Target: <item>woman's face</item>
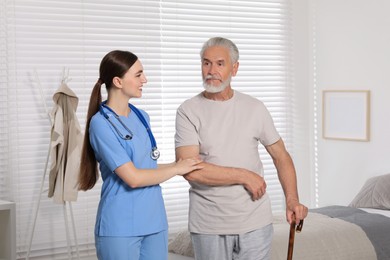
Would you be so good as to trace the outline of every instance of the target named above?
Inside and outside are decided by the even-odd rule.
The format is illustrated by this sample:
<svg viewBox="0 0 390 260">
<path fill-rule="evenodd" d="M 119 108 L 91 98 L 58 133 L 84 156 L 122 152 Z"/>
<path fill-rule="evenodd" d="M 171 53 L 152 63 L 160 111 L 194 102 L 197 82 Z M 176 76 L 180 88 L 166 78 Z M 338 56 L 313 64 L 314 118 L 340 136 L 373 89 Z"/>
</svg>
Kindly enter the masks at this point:
<svg viewBox="0 0 390 260">
<path fill-rule="evenodd" d="M 134 97 L 139 98 L 142 96 L 142 88 L 144 83 L 148 83 L 145 75 L 143 71 L 143 67 L 141 61 L 137 60 L 126 73 L 121 79 L 122 90 L 126 96 L 127 95 L 130 98 Z"/>
</svg>

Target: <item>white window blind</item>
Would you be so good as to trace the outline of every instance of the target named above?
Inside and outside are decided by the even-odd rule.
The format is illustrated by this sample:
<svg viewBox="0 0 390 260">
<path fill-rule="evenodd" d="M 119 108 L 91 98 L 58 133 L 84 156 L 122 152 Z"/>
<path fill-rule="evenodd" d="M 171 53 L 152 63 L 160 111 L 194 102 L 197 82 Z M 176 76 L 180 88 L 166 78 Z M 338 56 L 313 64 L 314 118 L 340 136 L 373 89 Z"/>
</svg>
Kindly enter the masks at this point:
<svg viewBox="0 0 390 260">
<path fill-rule="evenodd" d="M 10 198 L 10 193 L 8 180 L 9 180 L 8 174 L 9 158 L 9 136 L 8 129 L 9 131 L 8 112 L 8 100 L 7 96 L 8 92 L 7 88 L 8 84 L 7 67 L 7 50 L 6 45 L 7 37 L 7 32 L 5 28 L 7 19 L 6 14 L 6 5 L 5 1 L 1 1 L 0 4 L 0 123 L 1 121 L 0 128 L 0 199 L 6 200 Z"/>
<path fill-rule="evenodd" d="M 232 85 L 235 89 L 255 96 L 267 105 L 282 136 L 289 148 L 291 127 L 290 29 L 290 8 L 287 0 L 250 1 L 204 0 L 190 1 L 60 0 L 9 0 L 0 2 L 0 92 L 1 96 L 0 177 L 0 199 L 7 199 L 17 202 L 17 259 L 24 259 L 26 252 L 41 181 L 43 176 L 50 138 L 50 124 L 44 102 L 50 111 L 53 105 L 52 96 L 61 82 L 64 72 L 72 79 L 67 84 L 79 96 L 78 117 L 83 130 L 90 92 L 98 77 L 98 66 L 103 55 L 113 49 L 130 50 L 139 56 L 144 66 L 148 82 L 145 86 L 142 99 L 134 100 L 135 104 L 150 113 L 153 131 L 162 154 L 161 163 L 174 161 L 174 130 L 176 109 L 185 100 L 202 91 L 199 51 L 204 41 L 211 37 L 222 36 L 232 39 L 240 50 L 240 65 L 238 74 L 233 80 Z M 54 204 L 47 196 L 48 177 L 46 179 L 29 259 L 67 259 L 65 227 L 62 205 Z M 100 190 L 100 181 L 93 190 L 79 193 L 78 201 L 72 203 L 80 254 L 84 256 L 95 254 L 93 231 Z M 171 233 L 187 227 L 188 185 L 180 176 L 162 184 Z M 261 149 L 268 188 L 272 201 L 274 211 L 284 209 L 283 195 L 272 161 L 266 153 Z"/>
</svg>

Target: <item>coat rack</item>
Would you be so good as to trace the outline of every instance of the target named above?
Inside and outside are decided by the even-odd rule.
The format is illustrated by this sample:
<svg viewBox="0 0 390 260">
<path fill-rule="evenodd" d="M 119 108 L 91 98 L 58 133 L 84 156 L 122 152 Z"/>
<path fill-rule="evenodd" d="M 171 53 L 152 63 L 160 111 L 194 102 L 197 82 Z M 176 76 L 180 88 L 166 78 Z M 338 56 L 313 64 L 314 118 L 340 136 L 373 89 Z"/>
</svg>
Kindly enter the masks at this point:
<svg viewBox="0 0 390 260">
<path fill-rule="evenodd" d="M 43 176 L 41 182 L 40 190 L 37 202 L 36 210 L 35 211 L 33 225 L 29 238 L 29 242 L 28 249 L 26 257 L 26 260 L 28 260 L 30 256 L 31 247 L 37 219 L 39 209 L 45 180 L 47 172 L 51 150 L 51 142 L 49 142 L 49 146 L 45 166 Z M 63 205 L 63 210 L 65 223 L 67 244 L 67 249 L 68 259 L 72 259 L 72 254 L 70 237 L 69 230 L 68 215 L 67 210 L 66 201 L 64 201 L 62 207 Z M 53 126 L 52 120 L 44 98 L 43 92 L 38 75 L 37 71 L 34 69 L 35 78 L 38 85 L 43 104 L 51 126 Z M 72 226 L 77 255 L 77 259 L 80 259 L 75 225 L 72 207 L 71 201 L 68 201 L 68 205 L 70 212 Z M 63 75 L 61 83 L 66 83 L 70 80 L 68 76 L 69 76 L 69 68 L 67 71 L 64 67 L 63 71 Z"/>
</svg>

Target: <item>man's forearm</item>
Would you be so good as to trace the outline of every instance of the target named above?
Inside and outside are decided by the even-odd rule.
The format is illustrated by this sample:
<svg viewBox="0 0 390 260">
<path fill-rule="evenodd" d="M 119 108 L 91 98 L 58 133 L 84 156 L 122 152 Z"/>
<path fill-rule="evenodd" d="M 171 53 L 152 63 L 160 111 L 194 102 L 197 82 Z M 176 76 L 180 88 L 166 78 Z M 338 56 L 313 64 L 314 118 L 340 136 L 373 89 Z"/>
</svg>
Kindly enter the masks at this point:
<svg viewBox="0 0 390 260">
<path fill-rule="evenodd" d="M 210 186 L 242 185 L 251 195 L 253 200 L 259 199 L 266 191 L 266 184 L 263 178 L 256 173 L 242 168 L 226 167 L 204 162 L 200 163 L 203 168 L 184 175 L 185 179 L 191 182 L 197 183 Z M 176 148 L 176 160 L 183 159 L 199 155 L 199 146 L 194 145 L 192 146 L 184 146 Z"/>
<path fill-rule="evenodd" d="M 245 173 L 242 169 L 231 167 L 225 167 L 203 162 L 201 165 L 203 168 L 184 175 L 184 178 L 189 181 L 198 183 L 210 186 L 220 186 L 240 184 L 244 184 Z"/>
<path fill-rule="evenodd" d="M 289 154 L 287 152 L 284 157 L 284 159 L 275 160 L 275 165 L 277 169 L 279 179 L 285 194 L 286 200 L 286 202 L 290 202 L 288 201 L 293 200 L 299 201 L 298 193 L 297 188 L 297 182 L 295 168 L 291 158 Z"/>
<path fill-rule="evenodd" d="M 266 184 L 263 178 L 259 175 L 246 169 L 230 167 L 224 167 L 215 165 L 208 163 L 202 163 L 203 168 L 184 175 L 184 178 L 188 181 L 210 186 L 219 186 L 238 185 L 242 185 L 248 192 L 253 200 L 258 200 L 265 194 L 266 190 Z"/>
<path fill-rule="evenodd" d="M 295 200 L 299 201 L 298 197 L 297 184 L 296 174 L 294 165 L 292 159 L 290 155 L 285 148 L 284 143 L 282 139 L 273 144 L 265 147 L 271 156 L 273 160 L 275 166 L 277 170 L 279 180 L 282 186 L 287 202 L 291 200 Z"/>
</svg>

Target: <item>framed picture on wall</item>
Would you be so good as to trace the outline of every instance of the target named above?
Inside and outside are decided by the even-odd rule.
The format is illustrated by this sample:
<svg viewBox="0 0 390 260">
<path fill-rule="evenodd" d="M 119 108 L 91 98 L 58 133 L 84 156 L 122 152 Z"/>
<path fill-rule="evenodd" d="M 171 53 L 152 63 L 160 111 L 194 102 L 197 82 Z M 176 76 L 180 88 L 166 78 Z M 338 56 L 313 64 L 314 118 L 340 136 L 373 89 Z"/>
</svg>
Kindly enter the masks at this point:
<svg viewBox="0 0 390 260">
<path fill-rule="evenodd" d="M 370 90 L 323 90 L 323 113 L 322 117 L 323 121 L 323 138 L 328 139 L 333 139 L 357 141 L 369 141 L 370 119 Z"/>
</svg>

